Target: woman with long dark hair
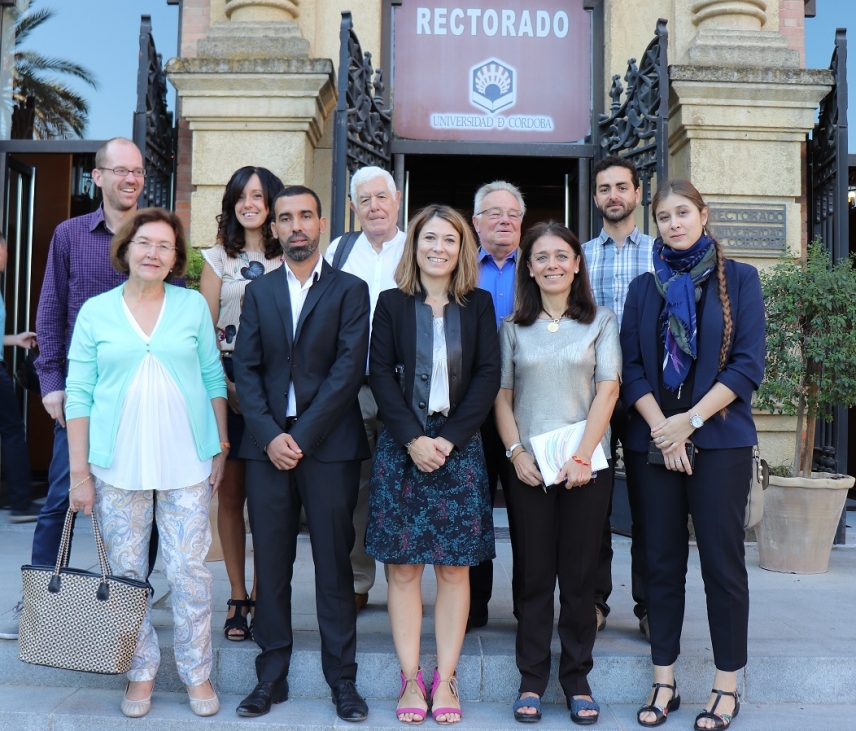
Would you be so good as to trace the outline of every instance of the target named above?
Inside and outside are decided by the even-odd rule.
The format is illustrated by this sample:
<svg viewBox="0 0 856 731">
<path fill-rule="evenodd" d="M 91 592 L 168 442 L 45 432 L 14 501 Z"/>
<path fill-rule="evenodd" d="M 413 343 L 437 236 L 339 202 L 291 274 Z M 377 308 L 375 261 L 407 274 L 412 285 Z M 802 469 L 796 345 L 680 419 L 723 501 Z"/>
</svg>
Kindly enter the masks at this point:
<svg viewBox="0 0 856 731">
<path fill-rule="evenodd" d="M 448 206 L 432 205 L 422 210 L 409 224 L 405 246 L 395 276 L 398 288 L 380 293 L 371 330 L 370 380 L 383 426 L 379 435 L 370 486 L 370 513 L 367 525 L 366 551 L 389 567 L 388 604 L 392 633 L 401 668 L 401 688 L 396 715 L 403 723 L 418 724 L 426 718 L 430 701 L 434 719 L 442 725 L 457 723 L 462 717 L 456 672 L 469 610 L 469 568 L 495 555 L 490 495 L 479 429 L 489 411 L 499 385 L 498 345 L 493 304 L 489 293 L 477 288 L 477 248 L 472 231 L 464 218 Z M 422 618 L 421 580 L 426 564 L 433 564 L 437 580 L 435 624 L 437 666 L 428 692 L 419 665 Z"/>
<path fill-rule="evenodd" d="M 511 538 L 515 547 L 515 579 L 520 585 L 515 607 L 518 621 L 516 648 L 521 681 L 513 709 L 516 720 L 529 723 L 541 718 L 541 700 L 549 681 L 555 586 L 558 579 L 560 594 L 559 636 L 561 645 L 559 677 L 573 721 L 581 726 L 596 723 L 600 711 L 586 679 L 593 665 L 592 652 L 596 634 L 595 580 L 601 536 L 612 487 L 610 470 L 592 473 L 592 456 L 599 444 L 609 457 L 609 422 L 618 397 L 621 362 L 616 315 L 611 310 L 595 305 L 580 244 L 575 235 L 562 224 L 550 222 L 535 224 L 525 235 L 520 247 L 516 280 L 516 310 L 502 322 L 500 332 L 502 371 L 501 387 L 494 406 L 498 430 L 514 468 L 510 478 Z M 586 420 L 580 446 L 562 467 L 554 483 L 547 486 L 531 452 L 531 437 Z"/>
<path fill-rule="evenodd" d="M 244 291 L 248 283 L 281 266 L 281 249 L 278 239 L 271 233 L 271 203 L 283 186 L 281 180 L 266 168 L 247 166 L 235 171 L 226 187 L 222 201 L 222 211 L 218 218 L 217 244 L 201 252 L 205 260 L 200 281 L 200 291 L 207 301 L 214 323 L 222 361 L 227 378 L 229 443 L 232 447 L 227 461 L 219 496 L 217 524 L 230 586 L 230 597 L 224 631 L 226 639 L 234 641 L 246 640 L 251 634 L 246 615 L 252 611 L 255 586 L 248 596 L 246 589 L 245 564 L 246 536 L 244 517 L 245 492 L 244 461 L 236 457 L 245 426 L 235 388 L 231 359 L 237 335 Z"/>
<path fill-rule="evenodd" d="M 743 520 L 751 478 L 752 447 L 758 443 L 750 402 L 763 377 L 765 353 L 764 307 L 757 269 L 725 258 L 722 246 L 706 232 L 709 210 L 697 189 L 686 179 L 663 182 L 653 199 L 652 210 L 660 235 L 654 246 L 654 272 L 641 275 L 630 284 L 620 333 L 624 359 L 622 394 L 630 414 L 624 453 L 628 482 L 634 482 L 640 502 L 643 541 L 647 560 L 645 590 L 649 616 L 654 685 L 646 704 L 639 709 L 637 719 L 641 726 L 659 726 L 680 703 L 673 667 L 679 654 L 684 613 L 688 547 L 688 515 L 692 515 L 704 583 L 716 673 L 709 702 L 695 720 L 695 729 L 726 729 L 740 709 L 737 672 L 746 665 L 749 598 L 745 565 Z"/>
</svg>

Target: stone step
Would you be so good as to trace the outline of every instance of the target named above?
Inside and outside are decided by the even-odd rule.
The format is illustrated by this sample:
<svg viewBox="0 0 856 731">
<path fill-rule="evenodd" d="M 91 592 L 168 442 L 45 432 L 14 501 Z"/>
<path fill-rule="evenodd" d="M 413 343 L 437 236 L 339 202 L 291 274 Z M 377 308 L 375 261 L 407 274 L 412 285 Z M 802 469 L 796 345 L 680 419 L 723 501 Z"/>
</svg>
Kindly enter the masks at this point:
<svg viewBox="0 0 856 731">
<path fill-rule="evenodd" d="M 750 641 L 749 661 L 742 673 L 740 693 L 752 703 L 856 703 L 856 659 L 846 645 L 833 640 L 802 642 L 787 640 Z M 513 631 L 510 626 L 488 628 L 467 635 L 458 667 L 461 695 L 465 701 L 506 703 L 519 686 L 519 674 L 515 663 Z M 615 623 L 598 637 L 590 683 L 600 701 L 612 704 L 639 703 L 649 690 L 651 673 L 648 646 L 640 632 L 633 635 Z M 18 660 L 16 642 L 0 642 L 0 685 L 21 685 L 48 688 L 118 689 L 124 687 L 125 678 L 67 671 L 27 664 Z M 358 687 L 367 699 L 394 699 L 399 689 L 398 662 L 389 635 L 359 635 Z M 254 661 L 258 648 L 251 642 L 233 643 L 215 639 L 213 681 L 222 692 L 239 695 L 249 693 L 256 681 Z M 320 641 L 316 632 L 295 632 L 295 645 L 289 680 L 293 698 L 324 698 L 330 695 L 320 667 Z M 708 643 L 685 640 L 676 670 L 681 695 L 688 703 L 704 703 L 715 671 Z M 176 672 L 170 631 L 159 629 L 162 658 L 156 690 L 173 693 L 184 689 Z M 554 642 L 550 685 L 544 699 L 549 702 L 562 702 L 563 694 L 557 682 L 559 642 Z M 435 666 L 435 647 L 425 645 L 422 658 L 424 668 Z"/>
<path fill-rule="evenodd" d="M 226 692 L 221 693 L 221 710 L 216 716 L 204 719 L 193 716 L 185 693 L 155 692 L 151 712 L 142 719 L 127 719 L 119 711 L 122 689 L 15 686 L 0 685 L 0 728 L 21 731 L 113 731 L 120 729 L 149 729 L 153 731 L 189 731 L 200 727 L 210 731 L 237 731 L 248 728 L 311 731 L 352 729 L 366 731 L 401 731 L 404 727 L 394 716 L 395 701 L 370 701 L 369 718 L 362 724 L 349 724 L 338 719 L 333 705 L 328 698 L 311 699 L 295 698 L 274 707 L 269 715 L 255 719 L 241 719 L 233 711 L 243 696 Z M 856 704 L 809 705 L 772 703 L 763 704 L 744 702 L 735 727 L 741 731 L 853 731 Z M 519 731 L 521 727 L 512 717 L 509 699 L 504 703 L 463 702 L 463 720 L 454 728 L 490 731 Z M 635 720 L 638 703 L 601 703 L 601 718 L 591 728 L 597 731 L 628 731 L 640 728 Z M 548 730 L 574 727 L 563 704 L 544 704 L 542 721 L 535 728 Z M 696 714 L 702 710 L 702 704 L 684 704 L 670 715 L 670 727 L 690 729 Z"/>
<path fill-rule="evenodd" d="M 779 574 L 759 569 L 756 547 L 746 546 L 750 584 L 749 662 L 741 676 L 740 690 L 748 704 L 774 704 L 856 704 L 856 630 L 852 610 L 856 603 L 856 552 L 852 546 L 834 549 L 829 573 L 813 576 Z M 612 612 L 595 645 L 591 685 L 599 702 L 633 710 L 645 699 L 651 682 L 650 649 L 638 628 L 629 587 L 629 542 L 614 537 Z M 511 613 L 511 560 L 509 544 L 498 542 L 489 625 L 466 636 L 458 669 L 464 702 L 509 705 L 520 682 L 514 656 L 515 623 Z M 321 672 L 314 592 L 314 572 L 308 538 L 301 535 L 295 567 L 293 612 L 295 650 L 289 679 L 294 699 L 327 699 L 329 693 Z M 383 572 L 380 568 L 368 605 L 358 616 L 358 687 L 371 702 L 390 703 L 398 691 L 398 665 L 390 633 Z M 695 547 L 691 547 L 686 606 L 677 678 L 684 703 L 701 704 L 706 700 L 714 673 L 704 594 Z M 0 641 L 0 685 L 34 689 L 46 698 L 91 690 L 121 691 L 125 681 L 122 677 L 89 675 L 28 665 L 17 660 L 17 642 Z M 223 694 L 243 697 L 255 684 L 254 658 L 258 650 L 254 644 L 227 642 L 221 634 L 229 588 L 222 562 L 210 564 L 214 577 L 214 683 Z M 172 620 L 167 581 L 158 568 L 151 578 L 157 592 L 152 618 L 159 634 L 163 657 L 156 688 L 159 694 L 183 690 L 175 669 L 171 636 Z M 0 531 L 0 597 L 9 609 L 19 596 L 19 566 L 30 558 L 23 531 Z M 429 638 L 433 636 L 435 587 L 432 571 L 427 570 L 423 582 L 423 667 L 433 668 L 435 649 Z M 73 566 L 93 568 L 97 566 L 91 536 L 83 531 L 76 535 Z M 554 679 L 544 699 L 559 704 L 563 694 Z M 552 678 L 557 678 L 558 640 L 554 638 Z M 27 728 L 26 723 L 12 726 L 0 721 L 0 728 Z M 810 723 L 798 727 L 810 731 L 820 727 Z M 253 564 L 248 556 L 248 575 Z"/>
</svg>

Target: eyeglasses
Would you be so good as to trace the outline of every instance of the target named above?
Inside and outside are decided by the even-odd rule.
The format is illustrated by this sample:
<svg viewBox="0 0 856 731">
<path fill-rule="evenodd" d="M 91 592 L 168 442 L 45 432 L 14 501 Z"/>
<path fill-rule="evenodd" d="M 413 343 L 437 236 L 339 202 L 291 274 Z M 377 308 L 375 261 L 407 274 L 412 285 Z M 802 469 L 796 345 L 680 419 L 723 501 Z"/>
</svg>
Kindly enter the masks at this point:
<svg viewBox="0 0 856 731">
<path fill-rule="evenodd" d="M 133 173 L 134 176 L 138 178 L 145 178 L 147 174 L 146 168 L 136 168 L 132 170 L 124 167 L 108 168 L 102 168 L 97 169 L 113 172 L 117 177 L 126 177 L 129 173 Z"/>
<path fill-rule="evenodd" d="M 154 248 L 157 254 L 161 255 L 165 255 L 176 250 L 176 248 L 163 244 L 158 244 L 142 240 L 133 240 L 129 243 L 134 245 L 140 251 L 150 251 Z"/>
<path fill-rule="evenodd" d="M 504 214 L 512 221 L 521 221 L 524 215 L 522 211 L 515 209 L 503 209 L 496 207 L 492 208 L 486 209 L 476 214 L 477 216 L 486 215 L 489 221 L 499 221 Z"/>
</svg>

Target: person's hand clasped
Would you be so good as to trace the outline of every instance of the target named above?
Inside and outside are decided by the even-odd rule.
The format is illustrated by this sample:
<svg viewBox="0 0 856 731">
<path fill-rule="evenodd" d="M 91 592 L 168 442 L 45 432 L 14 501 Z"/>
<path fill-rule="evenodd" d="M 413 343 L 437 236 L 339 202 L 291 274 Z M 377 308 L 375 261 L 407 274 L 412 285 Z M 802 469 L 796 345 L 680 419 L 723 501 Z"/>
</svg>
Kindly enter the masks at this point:
<svg viewBox="0 0 856 731">
<path fill-rule="evenodd" d="M 294 468 L 303 455 L 302 451 L 290 434 L 286 433 L 282 433 L 271 441 L 267 447 L 267 454 L 273 464 L 280 470 L 289 470 Z"/>
<path fill-rule="evenodd" d="M 592 472 L 590 464 L 582 464 L 571 458 L 564 465 L 558 474 L 554 484 L 559 485 L 566 480 L 564 488 L 569 489 L 587 484 L 592 479 Z"/>
<path fill-rule="evenodd" d="M 87 477 L 86 475 L 80 476 L 71 475 L 71 480 L 69 496 L 69 505 L 74 512 L 83 511 L 87 516 L 91 516 L 95 500 L 94 478 L 91 474 Z"/>
<path fill-rule="evenodd" d="M 519 454 L 514 460 L 513 464 L 518 478 L 523 483 L 536 487 L 543 487 L 544 480 L 531 453 L 524 451 Z"/>
<path fill-rule="evenodd" d="M 670 470 L 684 472 L 691 476 L 692 471 L 686 451 L 689 438 L 695 430 L 689 422 L 686 414 L 676 414 L 664 420 L 651 429 L 651 436 L 656 445 L 663 453 L 666 468 Z"/>
<path fill-rule="evenodd" d="M 447 454 L 438 442 L 438 439 L 433 439 L 424 435 L 417 438 L 411 445 L 409 455 L 418 469 L 423 472 L 430 473 L 445 465 Z M 439 438 L 447 444 L 452 444 L 445 439 Z"/>
</svg>

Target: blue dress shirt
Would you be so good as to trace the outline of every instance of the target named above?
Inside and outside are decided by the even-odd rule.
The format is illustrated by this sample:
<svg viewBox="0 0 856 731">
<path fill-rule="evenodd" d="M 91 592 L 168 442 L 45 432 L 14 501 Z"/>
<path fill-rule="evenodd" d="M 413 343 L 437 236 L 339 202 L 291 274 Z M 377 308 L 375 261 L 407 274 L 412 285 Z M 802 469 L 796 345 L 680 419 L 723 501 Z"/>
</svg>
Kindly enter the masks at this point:
<svg viewBox="0 0 856 731">
<path fill-rule="evenodd" d="M 479 288 L 487 291 L 491 294 L 496 314 L 497 330 L 504 318 L 514 311 L 514 291 L 517 253 L 517 249 L 507 256 L 503 268 L 499 268 L 493 256 L 480 247 L 478 256 L 479 266 Z"/>
</svg>

